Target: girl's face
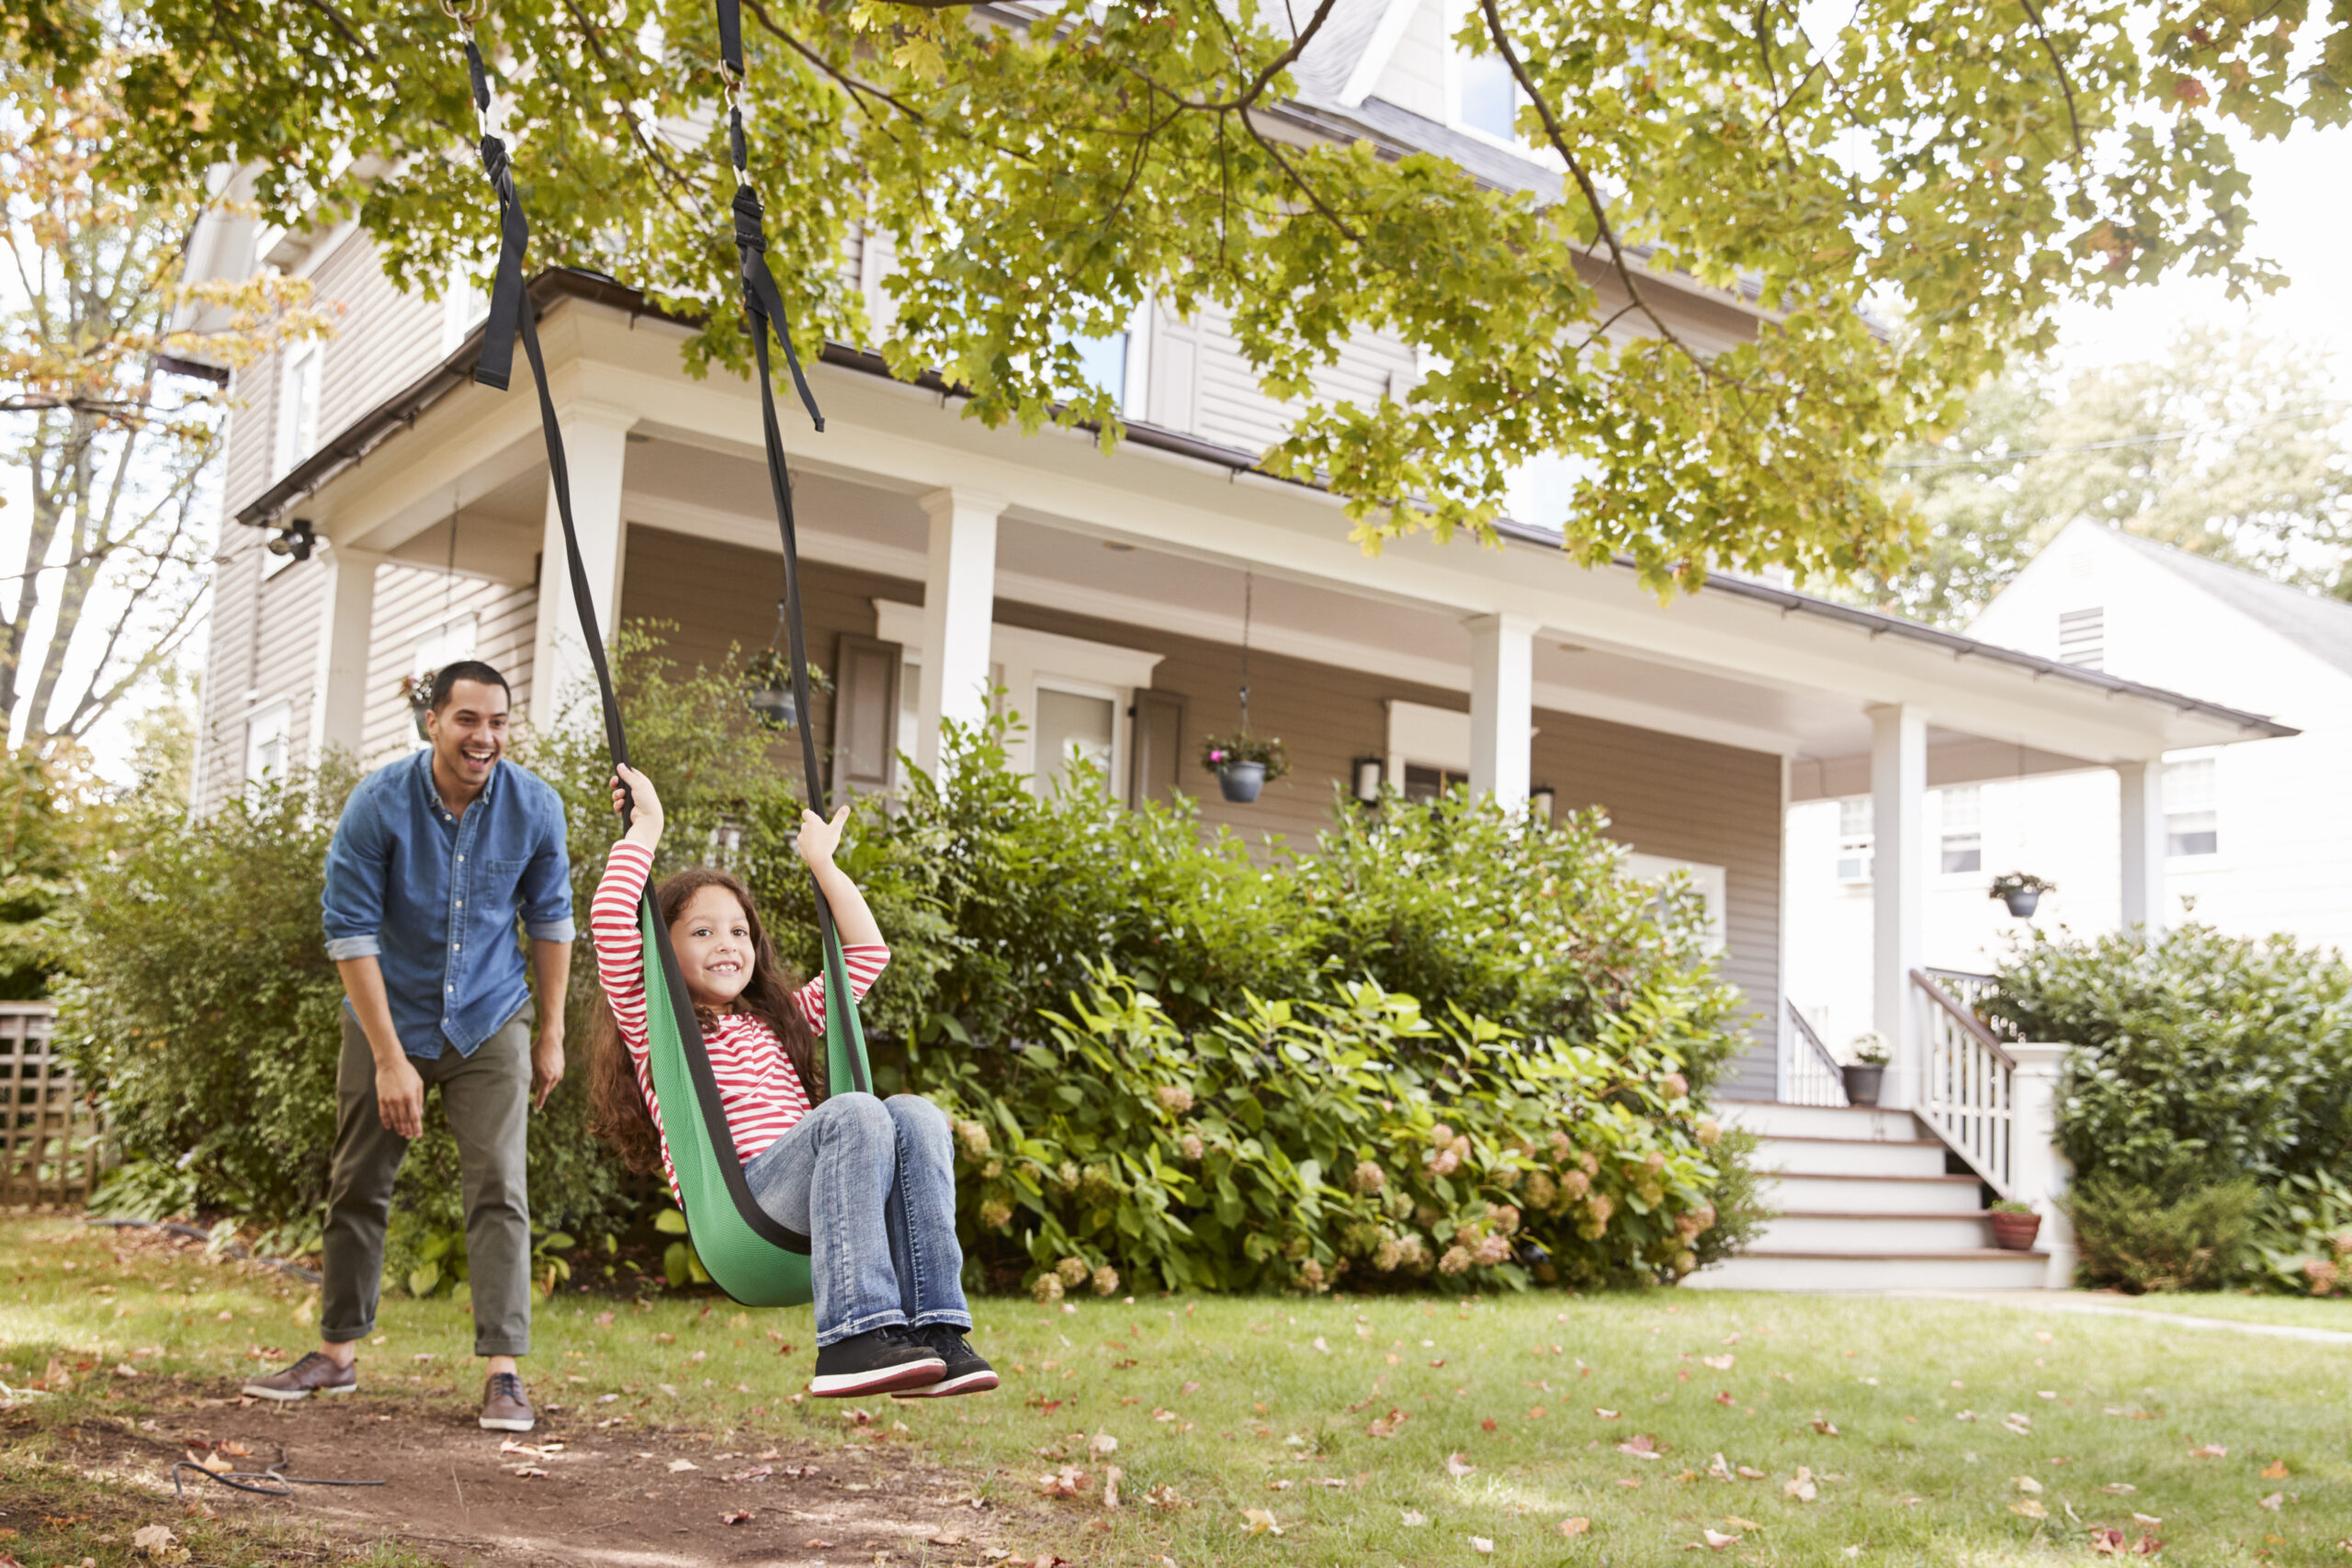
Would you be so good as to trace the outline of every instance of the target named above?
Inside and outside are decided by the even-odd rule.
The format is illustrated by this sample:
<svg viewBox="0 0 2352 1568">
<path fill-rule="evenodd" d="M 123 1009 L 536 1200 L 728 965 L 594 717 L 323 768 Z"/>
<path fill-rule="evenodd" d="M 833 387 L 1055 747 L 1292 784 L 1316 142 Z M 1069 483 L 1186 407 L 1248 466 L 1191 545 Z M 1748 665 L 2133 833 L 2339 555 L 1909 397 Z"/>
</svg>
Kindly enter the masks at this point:
<svg viewBox="0 0 2352 1568">
<path fill-rule="evenodd" d="M 743 991 L 752 976 L 756 948 L 750 920 L 739 900 L 724 887 L 710 886 L 695 890 L 671 926 L 672 940 L 686 986 L 696 1006 L 725 1009 Z"/>
</svg>

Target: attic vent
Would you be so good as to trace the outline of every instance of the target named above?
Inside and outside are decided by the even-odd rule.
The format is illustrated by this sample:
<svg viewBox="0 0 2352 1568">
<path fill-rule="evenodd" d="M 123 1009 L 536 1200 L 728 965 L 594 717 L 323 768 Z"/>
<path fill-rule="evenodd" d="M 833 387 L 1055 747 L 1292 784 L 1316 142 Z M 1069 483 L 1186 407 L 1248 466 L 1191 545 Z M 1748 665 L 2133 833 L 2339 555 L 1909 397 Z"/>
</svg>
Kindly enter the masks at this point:
<svg viewBox="0 0 2352 1568">
<path fill-rule="evenodd" d="M 2103 669 L 2104 645 L 2104 607 L 2092 607 L 2061 613 L 2059 616 L 2058 657 L 2061 661 L 2092 670 Z"/>
</svg>

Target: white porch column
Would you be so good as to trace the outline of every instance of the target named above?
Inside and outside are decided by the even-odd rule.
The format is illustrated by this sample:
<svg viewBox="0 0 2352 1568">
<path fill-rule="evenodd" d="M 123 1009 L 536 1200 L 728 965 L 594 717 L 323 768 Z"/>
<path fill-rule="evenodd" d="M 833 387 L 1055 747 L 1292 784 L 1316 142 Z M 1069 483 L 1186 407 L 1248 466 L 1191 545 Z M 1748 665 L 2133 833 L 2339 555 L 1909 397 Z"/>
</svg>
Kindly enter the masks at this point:
<svg viewBox="0 0 2352 1568">
<path fill-rule="evenodd" d="M 590 404 L 572 404 L 559 411 L 570 476 L 574 524 L 602 637 L 608 639 L 616 624 L 625 544 L 623 490 L 628 433 L 637 416 L 625 411 Z M 594 674 L 571 590 L 560 512 L 551 482 L 546 506 L 529 706 L 532 723 L 543 731 L 561 722 L 570 705 L 594 698 Z"/>
<path fill-rule="evenodd" d="M 2072 1227 L 2060 1201 L 2070 1184 L 2071 1168 L 2056 1146 L 2055 1104 L 2066 1045 L 2034 1043 L 2008 1044 L 2007 1050 L 2016 1065 L 2012 1078 L 2011 1184 L 2014 1198 L 2031 1205 L 2042 1217 L 2036 1245 L 2049 1257 L 2046 1288 L 2070 1288 L 2076 1251 Z"/>
<path fill-rule="evenodd" d="M 1466 619 L 1471 637 L 1471 746 L 1469 788 L 1474 798 L 1489 795 L 1506 810 L 1523 807 L 1528 799 L 1532 766 L 1533 618 L 1495 613 Z"/>
<path fill-rule="evenodd" d="M 977 726 L 989 713 L 993 584 L 999 520 L 1007 504 L 1003 499 L 952 487 L 930 492 L 922 499 L 930 526 L 918 694 L 917 765 L 935 777 L 939 770 L 944 719 Z"/>
<path fill-rule="evenodd" d="M 2166 908 L 2165 880 L 2166 833 L 2161 792 L 2164 763 L 2160 759 L 2129 762 L 2116 766 L 2120 797 L 2120 923 L 2124 929 L 2143 925 L 2152 937 L 2163 929 Z"/>
<path fill-rule="evenodd" d="M 384 556 L 330 544 L 324 558 L 325 581 L 322 590 L 322 625 L 318 640 L 318 669 L 312 684 L 309 757 L 315 762 L 330 749 L 346 751 L 356 760 L 362 751 L 376 571 Z"/>
<path fill-rule="evenodd" d="M 1872 708 L 1871 783 L 1872 786 L 1873 1025 L 1893 1054 L 1880 1103 L 1908 1108 L 1919 1099 L 1919 1061 L 1922 1046 L 1918 1003 L 1910 972 L 1922 964 L 1924 952 L 1924 846 L 1926 715 L 1913 706 L 1888 705 Z"/>
</svg>

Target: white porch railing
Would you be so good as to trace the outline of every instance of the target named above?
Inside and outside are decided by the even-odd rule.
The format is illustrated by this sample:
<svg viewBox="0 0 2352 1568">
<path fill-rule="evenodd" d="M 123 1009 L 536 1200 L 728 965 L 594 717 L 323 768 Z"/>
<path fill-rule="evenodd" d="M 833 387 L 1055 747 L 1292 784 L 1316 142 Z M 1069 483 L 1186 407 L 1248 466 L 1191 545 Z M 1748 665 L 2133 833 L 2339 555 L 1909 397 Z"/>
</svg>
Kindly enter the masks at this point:
<svg viewBox="0 0 2352 1568">
<path fill-rule="evenodd" d="M 1976 1012 L 1946 988 L 1946 982 L 1957 983 L 1973 998 L 1992 984 L 1991 977 L 1914 969 L 1911 978 L 1924 996 L 1927 1007 L 1919 1113 L 1934 1132 L 2005 1200 L 2015 1191 L 2016 1061 Z"/>
<path fill-rule="evenodd" d="M 1779 1096 L 1781 1103 L 1843 1109 L 1850 1103 L 1845 1090 L 1841 1069 L 1804 1015 L 1792 1001 L 1785 1002 L 1790 1027 Z"/>
</svg>

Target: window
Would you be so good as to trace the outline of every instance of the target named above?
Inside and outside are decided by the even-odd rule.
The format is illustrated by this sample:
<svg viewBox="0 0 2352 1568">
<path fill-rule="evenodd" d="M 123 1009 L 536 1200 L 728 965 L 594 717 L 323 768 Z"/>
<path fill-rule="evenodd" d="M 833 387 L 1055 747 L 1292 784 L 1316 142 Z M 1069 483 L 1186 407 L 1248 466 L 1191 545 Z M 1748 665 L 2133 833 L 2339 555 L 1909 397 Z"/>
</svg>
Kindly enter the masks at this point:
<svg viewBox="0 0 2352 1568">
<path fill-rule="evenodd" d="M 1467 784 L 1466 772 L 1408 762 L 1404 769 L 1403 793 L 1408 800 L 1425 804 L 1437 800 L 1446 793 Z"/>
<path fill-rule="evenodd" d="M 2218 853 L 2215 761 L 2210 757 L 2173 762 L 2165 767 L 2162 784 L 2168 854 L 2175 856 L 2210 856 Z"/>
<path fill-rule="evenodd" d="M 245 778 L 249 785 L 262 785 L 283 780 L 287 767 L 290 705 L 283 699 L 255 711 L 247 720 Z"/>
<path fill-rule="evenodd" d="M 1081 337 L 1069 340 L 1080 361 L 1080 382 L 1085 387 L 1108 392 L 1125 419 L 1145 418 L 1148 391 L 1148 338 L 1150 300 L 1139 302 L 1124 329 L 1101 337 Z"/>
<path fill-rule="evenodd" d="M 2091 670 L 2103 670 L 2104 646 L 2103 607 L 2094 607 L 2064 612 L 2059 615 L 2058 658 L 2063 662 Z"/>
<path fill-rule="evenodd" d="M 282 474 L 315 450 L 318 441 L 322 352 L 321 345 L 312 342 L 290 351 L 284 367 L 277 426 L 277 470 Z"/>
<path fill-rule="evenodd" d="M 1836 870 L 1838 879 L 1847 883 L 1864 883 L 1871 880 L 1873 834 L 1871 796 L 1864 795 L 1841 798 L 1838 803 L 1839 819 Z"/>
<path fill-rule="evenodd" d="M 1071 773 L 1074 764 L 1082 761 L 1099 770 L 1106 786 L 1110 784 L 1116 732 L 1117 701 L 1110 696 L 1068 690 L 1041 682 L 1036 689 L 1034 776 L 1040 787 L 1058 784 Z"/>
<path fill-rule="evenodd" d="M 1679 874 L 1703 899 L 1706 923 L 1702 944 L 1708 953 L 1721 953 L 1727 948 L 1727 874 L 1724 866 L 1636 852 L 1627 852 L 1623 863 L 1623 874 L 1636 881 L 1660 885 Z"/>
<path fill-rule="evenodd" d="M 1503 141 L 1517 141 L 1516 115 L 1521 102 L 1521 91 L 1510 66 L 1500 54 L 1491 52 L 1476 54 L 1457 54 L 1457 123 Z"/>
<path fill-rule="evenodd" d="M 471 332 L 487 319 L 490 299 L 477 287 L 463 267 L 453 267 L 444 286 L 443 298 L 442 352 L 445 356 L 455 352 Z"/>
<path fill-rule="evenodd" d="M 1939 793 L 1941 827 L 1939 867 L 1946 874 L 1973 874 L 1982 870 L 1981 792 L 1977 785 L 1946 788 Z"/>
</svg>

